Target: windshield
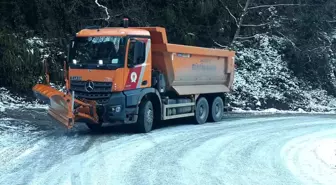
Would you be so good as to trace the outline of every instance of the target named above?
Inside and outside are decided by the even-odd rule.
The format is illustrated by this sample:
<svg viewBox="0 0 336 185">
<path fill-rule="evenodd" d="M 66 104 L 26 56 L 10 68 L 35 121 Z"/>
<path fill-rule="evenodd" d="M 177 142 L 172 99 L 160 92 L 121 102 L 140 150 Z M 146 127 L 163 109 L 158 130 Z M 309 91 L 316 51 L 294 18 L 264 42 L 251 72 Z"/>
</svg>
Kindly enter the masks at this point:
<svg viewBox="0 0 336 185">
<path fill-rule="evenodd" d="M 71 43 L 70 50 L 70 63 L 72 67 L 85 67 L 89 66 L 106 67 L 106 66 L 113 67 L 120 67 L 124 64 L 123 60 L 124 46 L 124 37 L 115 37 L 107 36 L 105 37 L 78 37 Z"/>
</svg>

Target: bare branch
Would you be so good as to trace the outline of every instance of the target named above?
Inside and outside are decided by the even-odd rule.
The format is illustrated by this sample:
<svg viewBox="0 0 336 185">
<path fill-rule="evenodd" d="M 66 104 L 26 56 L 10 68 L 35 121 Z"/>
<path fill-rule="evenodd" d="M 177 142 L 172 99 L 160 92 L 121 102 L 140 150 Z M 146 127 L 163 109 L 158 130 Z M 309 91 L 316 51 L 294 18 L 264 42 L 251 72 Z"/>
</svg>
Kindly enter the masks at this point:
<svg viewBox="0 0 336 185">
<path fill-rule="evenodd" d="M 299 19 L 292 18 L 281 17 L 278 19 L 282 20 L 287 21 L 299 21 Z"/>
<path fill-rule="evenodd" d="M 248 8 L 248 10 L 251 10 L 261 8 L 277 7 L 280 6 L 309 6 L 306 4 L 274 4 L 272 5 L 263 5 L 251 7 Z"/>
<path fill-rule="evenodd" d="M 236 37 L 236 40 L 246 40 L 255 38 L 258 34 L 257 35 L 246 37 Z"/>
<path fill-rule="evenodd" d="M 215 44 L 220 47 L 223 48 L 228 48 L 228 46 L 225 46 L 220 44 L 214 40 L 212 38 L 212 40 L 214 43 Z"/>
<path fill-rule="evenodd" d="M 257 24 L 258 25 L 250 24 L 243 24 L 240 26 L 245 27 L 260 27 L 265 26 L 271 23 L 272 22 L 267 22 L 269 23 Z"/>
<path fill-rule="evenodd" d="M 120 14 L 116 14 L 111 17 L 115 17 L 113 18 L 118 17 L 124 14 L 122 13 L 118 13 Z"/>
<path fill-rule="evenodd" d="M 238 26 L 238 22 L 237 19 L 232 13 L 226 5 L 225 7 L 226 9 L 234 20 L 235 20 L 235 21 Z"/>
<path fill-rule="evenodd" d="M 247 0 L 245 4 L 244 8 L 241 15 L 239 19 L 239 22 L 237 26 L 237 29 L 233 38 L 231 44 L 235 42 L 236 38 L 239 36 L 241 28 L 241 26 L 243 22 L 244 17 L 246 14 L 248 10 L 248 8 L 250 4 L 251 0 Z"/>
<path fill-rule="evenodd" d="M 238 5 L 243 9 L 244 8 L 241 4 L 239 0 L 237 0 Z"/>
<path fill-rule="evenodd" d="M 195 34 L 190 32 L 188 32 L 187 35 L 194 36 L 195 36 Z"/>
<path fill-rule="evenodd" d="M 235 21 L 235 22 L 238 27 L 238 20 L 237 19 L 230 10 L 224 3 L 222 0 L 219 0 L 222 5 L 223 5 L 230 15 Z"/>
<path fill-rule="evenodd" d="M 331 46 L 323 46 L 315 48 L 308 50 L 307 51 L 307 52 L 311 52 L 321 49 L 323 50 L 320 52 L 323 52 L 327 49 L 331 48 Z"/>
</svg>

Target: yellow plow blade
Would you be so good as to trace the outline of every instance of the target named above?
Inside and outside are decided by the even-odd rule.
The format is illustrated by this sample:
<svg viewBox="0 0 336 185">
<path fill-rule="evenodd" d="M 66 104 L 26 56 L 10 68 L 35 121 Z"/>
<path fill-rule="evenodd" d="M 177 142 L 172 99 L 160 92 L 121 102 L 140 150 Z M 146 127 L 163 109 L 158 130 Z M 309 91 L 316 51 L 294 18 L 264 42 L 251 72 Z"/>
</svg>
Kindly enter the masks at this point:
<svg viewBox="0 0 336 185">
<path fill-rule="evenodd" d="M 72 128 L 75 122 L 83 122 L 93 124 L 98 124 L 99 122 L 98 116 L 96 112 L 96 102 L 92 101 L 87 101 L 85 102 L 74 99 L 73 95 L 65 94 L 55 89 L 50 86 L 42 84 L 38 84 L 33 87 L 33 91 L 38 99 L 43 102 L 49 104 L 48 115 L 56 121 L 69 129 Z"/>
</svg>

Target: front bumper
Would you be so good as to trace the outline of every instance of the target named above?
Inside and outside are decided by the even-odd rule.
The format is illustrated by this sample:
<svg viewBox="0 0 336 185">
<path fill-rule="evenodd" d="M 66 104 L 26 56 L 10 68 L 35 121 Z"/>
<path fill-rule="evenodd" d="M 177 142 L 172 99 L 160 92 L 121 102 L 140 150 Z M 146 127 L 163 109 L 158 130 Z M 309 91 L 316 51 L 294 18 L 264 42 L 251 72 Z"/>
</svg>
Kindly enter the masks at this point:
<svg viewBox="0 0 336 185">
<path fill-rule="evenodd" d="M 121 93 L 113 93 L 106 104 L 101 108 L 104 110 L 98 111 L 101 115 L 100 115 L 102 118 L 104 122 L 110 122 L 108 123 L 119 122 L 124 122 L 126 116 L 125 105 L 125 100 L 126 98 L 124 94 L 120 92 Z"/>
<path fill-rule="evenodd" d="M 97 112 L 100 112 L 101 117 L 103 121 L 112 124 L 131 124 L 136 123 L 138 116 L 138 107 L 134 101 L 129 99 L 124 93 L 120 92 L 121 93 L 116 93 L 111 96 L 107 104 L 103 105 L 102 110 Z M 128 107 L 127 104 L 127 100 L 128 102 Z"/>
</svg>

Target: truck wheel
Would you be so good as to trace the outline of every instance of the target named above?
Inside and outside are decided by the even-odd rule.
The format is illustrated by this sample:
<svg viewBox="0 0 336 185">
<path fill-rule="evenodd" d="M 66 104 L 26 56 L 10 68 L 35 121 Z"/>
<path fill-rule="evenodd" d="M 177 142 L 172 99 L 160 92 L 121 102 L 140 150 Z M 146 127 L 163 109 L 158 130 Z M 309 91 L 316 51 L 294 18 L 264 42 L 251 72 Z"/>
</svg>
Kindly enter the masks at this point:
<svg viewBox="0 0 336 185">
<path fill-rule="evenodd" d="M 102 130 L 102 123 L 96 124 L 92 124 L 86 123 L 87 127 L 92 131 L 95 132 L 101 132 Z"/>
<path fill-rule="evenodd" d="M 154 116 L 154 111 L 152 103 L 150 100 L 143 100 L 140 104 L 139 109 L 139 113 L 137 123 L 137 128 L 138 132 L 142 133 L 146 133 L 151 131 L 153 126 Z"/>
<path fill-rule="evenodd" d="M 195 120 L 197 124 L 204 124 L 206 121 L 208 117 L 209 113 L 209 107 L 207 99 L 203 97 L 201 97 L 197 102 L 196 106 L 195 115 Z"/>
<path fill-rule="evenodd" d="M 213 100 L 212 105 L 210 111 L 211 114 L 210 115 L 209 120 L 212 122 L 217 122 L 222 120 L 223 114 L 224 104 L 222 98 L 218 97 L 217 97 Z"/>
</svg>

